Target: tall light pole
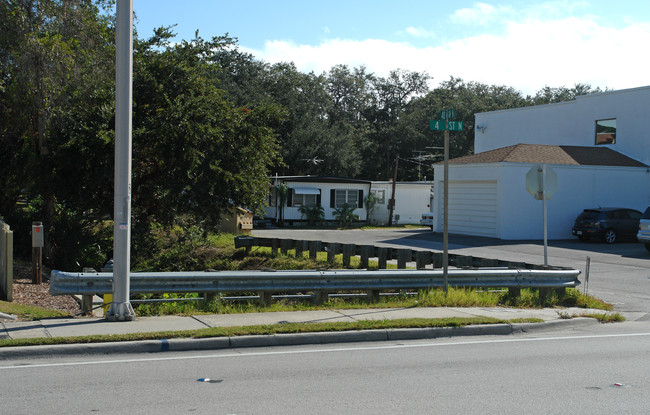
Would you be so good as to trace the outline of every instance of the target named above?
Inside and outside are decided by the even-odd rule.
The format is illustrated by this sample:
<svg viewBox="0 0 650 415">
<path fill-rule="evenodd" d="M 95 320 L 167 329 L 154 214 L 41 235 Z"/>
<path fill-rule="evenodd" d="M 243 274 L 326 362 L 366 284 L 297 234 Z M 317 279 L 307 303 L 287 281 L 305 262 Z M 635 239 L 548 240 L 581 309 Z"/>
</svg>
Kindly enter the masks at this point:
<svg viewBox="0 0 650 415">
<path fill-rule="evenodd" d="M 135 319 L 135 313 L 130 303 L 130 251 L 131 229 L 131 203 L 132 113 L 132 69 L 133 65 L 132 36 L 133 31 L 132 20 L 133 9 L 132 0 L 117 0 L 116 7 L 116 106 L 115 113 L 115 164 L 114 199 L 114 254 L 113 277 L 113 300 L 105 316 L 108 321 L 131 321 Z"/>
</svg>

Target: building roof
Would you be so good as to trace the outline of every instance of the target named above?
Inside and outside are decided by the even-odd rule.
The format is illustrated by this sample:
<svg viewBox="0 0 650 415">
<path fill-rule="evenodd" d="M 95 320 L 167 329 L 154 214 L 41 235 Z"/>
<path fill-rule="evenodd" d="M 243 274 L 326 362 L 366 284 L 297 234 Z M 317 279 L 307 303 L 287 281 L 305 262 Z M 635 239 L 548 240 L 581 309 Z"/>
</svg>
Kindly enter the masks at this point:
<svg viewBox="0 0 650 415">
<path fill-rule="evenodd" d="M 476 164 L 510 162 L 515 163 L 529 163 L 558 164 L 600 166 L 647 167 L 647 165 L 611 149 L 607 147 L 595 147 L 525 144 L 518 144 L 496 149 L 472 155 L 457 158 L 449 160 L 449 164 Z"/>
<path fill-rule="evenodd" d="M 355 179 L 346 177 L 338 176 L 273 176 L 270 178 L 273 180 L 278 180 L 284 182 L 295 182 L 318 183 L 350 183 L 365 184 L 369 184 L 372 182 L 369 180 Z"/>
</svg>

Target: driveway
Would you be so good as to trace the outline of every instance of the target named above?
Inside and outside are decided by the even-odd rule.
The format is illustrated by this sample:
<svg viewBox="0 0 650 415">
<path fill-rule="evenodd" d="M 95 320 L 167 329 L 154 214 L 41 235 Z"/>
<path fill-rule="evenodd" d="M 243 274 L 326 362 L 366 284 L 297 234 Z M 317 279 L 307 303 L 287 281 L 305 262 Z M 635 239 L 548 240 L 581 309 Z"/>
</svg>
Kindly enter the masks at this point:
<svg viewBox="0 0 650 415">
<path fill-rule="evenodd" d="M 650 254 L 642 244 L 634 242 L 617 243 L 610 245 L 598 242 L 583 242 L 576 240 L 554 240 L 548 242 L 548 260 L 550 265 L 572 267 L 582 271 L 580 290 L 588 289 L 588 293 L 615 305 L 616 310 L 632 314 L 637 319 L 650 321 Z M 432 233 L 428 228 L 417 229 L 327 230 L 286 229 L 262 229 L 253 231 L 253 236 L 363 244 L 391 247 L 442 251 L 442 233 Z M 504 260 L 543 264 L 543 241 L 534 240 L 526 241 L 505 241 L 497 239 L 458 235 L 449 235 L 449 249 L 451 253 Z M 585 282 L 587 257 L 590 258 L 589 282 Z"/>
</svg>

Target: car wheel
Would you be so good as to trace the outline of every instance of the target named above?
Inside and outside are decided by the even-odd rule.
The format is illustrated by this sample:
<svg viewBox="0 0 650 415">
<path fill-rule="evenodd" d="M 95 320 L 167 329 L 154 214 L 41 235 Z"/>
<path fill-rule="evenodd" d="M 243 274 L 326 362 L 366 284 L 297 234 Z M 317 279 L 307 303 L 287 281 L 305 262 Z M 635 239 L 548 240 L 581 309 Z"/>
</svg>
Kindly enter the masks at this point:
<svg viewBox="0 0 650 415">
<path fill-rule="evenodd" d="M 585 241 L 585 242 L 590 240 L 590 236 L 582 235 L 577 238 L 581 241 Z"/>
<path fill-rule="evenodd" d="M 603 239 L 606 243 L 611 244 L 615 242 L 617 237 L 616 233 L 614 229 L 607 229 L 604 234 Z"/>
<path fill-rule="evenodd" d="M 645 243 L 645 247 L 649 252 L 650 250 L 650 243 Z"/>
</svg>

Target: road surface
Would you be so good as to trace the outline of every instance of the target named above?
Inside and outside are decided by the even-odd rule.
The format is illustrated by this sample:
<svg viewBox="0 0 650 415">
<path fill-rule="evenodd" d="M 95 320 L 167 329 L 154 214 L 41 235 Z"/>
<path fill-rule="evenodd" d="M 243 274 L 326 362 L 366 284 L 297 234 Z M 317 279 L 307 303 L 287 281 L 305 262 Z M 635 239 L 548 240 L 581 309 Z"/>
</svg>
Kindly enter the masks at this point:
<svg viewBox="0 0 650 415">
<path fill-rule="evenodd" d="M 214 414 L 582 414 L 608 413 L 647 414 L 650 407 L 650 333 L 637 323 L 599 325 L 588 332 L 578 329 L 512 336 L 471 338 L 465 337 L 417 341 L 248 349 L 222 351 L 81 357 L 14 361 L 0 360 L 1 413 L 14 414 L 127 413 L 142 414 L 181 413 Z"/>
</svg>

